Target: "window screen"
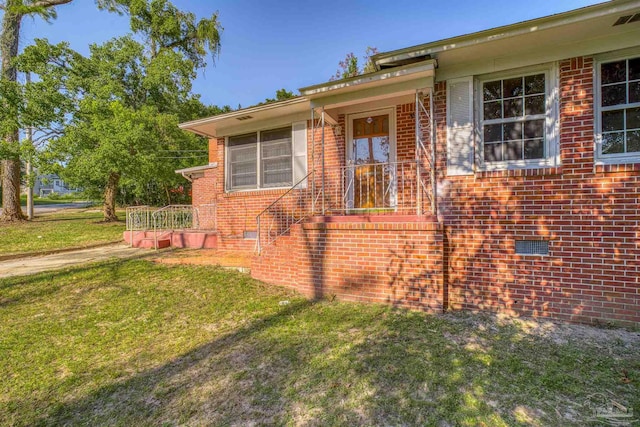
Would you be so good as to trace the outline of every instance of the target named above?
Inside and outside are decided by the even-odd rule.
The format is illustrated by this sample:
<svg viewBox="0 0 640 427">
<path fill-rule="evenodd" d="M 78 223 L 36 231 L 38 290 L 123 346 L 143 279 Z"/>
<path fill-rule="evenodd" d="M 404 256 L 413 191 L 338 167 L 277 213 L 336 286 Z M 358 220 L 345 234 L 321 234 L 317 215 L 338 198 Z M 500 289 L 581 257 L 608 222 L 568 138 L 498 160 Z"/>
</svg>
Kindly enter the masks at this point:
<svg viewBox="0 0 640 427">
<path fill-rule="evenodd" d="M 256 187 L 257 183 L 257 134 L 252 134 L 230 137 L 229 142 L 228 154 L 229 158 L 229 176 L 230 188 L 249 188 Z"/>
<path fill-rule="evenodd" d="M 261 169 L 262 181 L 261 183 L 263 187 L 279 187 L 292 185 L 292 144 L 291 127 L 266 131 L 261 132 Z"/>
</svg>

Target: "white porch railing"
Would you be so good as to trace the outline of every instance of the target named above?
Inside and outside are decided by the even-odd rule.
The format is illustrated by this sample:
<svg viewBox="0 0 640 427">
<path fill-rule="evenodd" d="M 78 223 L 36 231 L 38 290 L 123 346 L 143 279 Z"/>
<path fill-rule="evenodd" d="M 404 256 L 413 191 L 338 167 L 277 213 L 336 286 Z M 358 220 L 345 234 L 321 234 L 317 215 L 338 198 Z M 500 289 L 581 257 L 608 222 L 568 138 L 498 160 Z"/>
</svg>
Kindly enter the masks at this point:
<svg viewBox="0 0 640 427">
<path fill-rule="evenodd" d="M 135 231 L 144 231 L 152 229 L 152 223 L 151 216 L 155 208 L 144 205 L 145 206 L 131 206 L 126 208 L 126 231 L 129 231 L 130 238 L 129 245 L 133 247 L 133 237 Z"/>
<path fill-rule="evenodd" d="M 152 213 L 152 218 L 154 237 L 154 248 L 158 249 L 158 232 L 169 230 L 178 230 L 195 229 L 199 228 L 198 223 L 198 209 L 190 205 L 169 205 L 159 209 Z"/>
<path fill-rule="evenodd" d="M 408 161 L 341 166 L 325 168 L 324 189 L 324 195 L 326 210 L 328 214 L 389 213 L 422 214 L 426 212 L 426 206 L 421 206 L 426 198 L 425 187 L 420 185 L 418 172 L 419 164 L 415 159 Z M 425 180 L 424 175 L 420 179 Z"/>
</svg>

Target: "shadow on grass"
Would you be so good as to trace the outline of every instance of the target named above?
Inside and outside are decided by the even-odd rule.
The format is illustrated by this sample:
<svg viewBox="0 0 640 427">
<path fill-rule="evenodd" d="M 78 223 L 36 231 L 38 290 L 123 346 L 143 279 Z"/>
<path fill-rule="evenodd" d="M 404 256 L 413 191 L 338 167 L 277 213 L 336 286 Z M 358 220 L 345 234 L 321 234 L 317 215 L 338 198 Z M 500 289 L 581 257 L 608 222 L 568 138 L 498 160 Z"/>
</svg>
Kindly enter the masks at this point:
<svg viewBox="0 0 640 427">
<path fill-rule="evenodd" d="M 55 270 L 30 275 L 4 278 L 0 278 L 0 308 L 7 308 L 12 305 L 35 299 L 40 299 L 48 297 L 58 292 L 61 287 L 60 283 L 69 278 L 79 274 L 85 274 L 84 278 L 91 280 L 99 278 L 103 281 L 106 277 L 114 283 L 119 276 L 119 273 L 124 263 L 128 261 L 146 259 L 158 255 L 154 253 L 141 252 L 139 255 L 130 256 L 125 259 L 116 259 L 104 261 L 89 262 L 79 266 L 70 266 Z M 40 284 L 45 278 L 48 282 L 48 286 L 44 287 Z M 108 268 L 108 276 L 105 277 L 104 268 Z M 9 291 L 18 295 L 8 296 Z"/>
<path fill-rule="evenodd" d="M 137 424 L 147 424 L 153 420 L 163 420 L 172 423 L 186 421 L 184 417 L 195 412 L 195 408 L 182 414 L 179 400 L 192 390 L 196 390 L 212 380 L 223 380 L 222 376 L 238 374 L 245 368 L 241 364 L 233 369 L 228 369 L 229 365 L 237 364 L 243 357 L 237 353 L 228 361 L 218 358 L 245 345 L 251 336 L 278 326 L 312 305 L 310 300 L 288 305 L 276 314 L 255 320 L 248 325 L 197 348 L 164 365 L 142 372 L 123 382 L 109 385 L 102 388 L 82 399 L 61 405 L 49 416 L 40 420 L 39 425 L 56 425 L 83 422 L 114 423 Z M 235 414 L 235 402 L 227 402 L 227 407 L 207 415 L 213 417 L 210 421 L 228 423 L 241 414 Z M 222 393 L 234 393 L 220 383 Z M 228 384 L 229 388 L 234 388 L 234 384 Z M 262 386 L 272 385 L 263 382 Z M 251 355 L 247 353 L 247 362 Z M 264 357 L 253 353 L 258 358 Z"/>
<path fill-rule="evenodd" d="M 589 425 L 579 404 L 592 392 L 609 389 L 622 399 L 637 395 L 638 386 L 634 384 L 615 388 L 617 379 L 611 377 L 612 370 L 619 368 L 620 360 L 576 347 L 565 347 L 528 335 L 515 325 L 497 328 L 492 321 L 472 316 L 432 316 L 381 306 L 316 302 L 299 300 L 278 308 L 277 312 L 256 318 L 156 368 L 131 373 L 129 377 L 116 377 L 87 395 L 84 391 L 91 385 L 81 384 L 67 398 L 53 394 L 46 414 L 35 425 L 305 425 Z M 120 263 L 109 264 L 109 274 L 118 276 Z M 17 408 L 29 402 L 13 402 L 12 406 Z M 627 369 L 634 369 L 631 362 L 622 362 Z"/>
</svg>

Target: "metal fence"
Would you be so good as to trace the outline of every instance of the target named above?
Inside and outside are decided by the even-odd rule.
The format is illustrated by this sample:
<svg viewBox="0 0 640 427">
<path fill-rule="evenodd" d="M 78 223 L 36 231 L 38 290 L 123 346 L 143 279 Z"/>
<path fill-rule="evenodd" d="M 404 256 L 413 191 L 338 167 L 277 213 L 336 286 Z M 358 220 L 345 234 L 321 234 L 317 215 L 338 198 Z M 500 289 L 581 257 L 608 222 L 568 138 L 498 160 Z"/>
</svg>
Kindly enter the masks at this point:
<svg viewBox="0 0 640 427">
<path fill-rule="evenodd" d="M 157 250 L 158 240 L 158 233 L 167 230 L 175 230 L 200 229 L 199 218 L 199 212 L 198 208 L 188 205 L 169 205 L 161 208 L 145 206 L 134 206 L 126 208 L 126 230 L 130 232 L 130 245 L 133 245 L 133 237 L 135 231 L 153 231 L 154 239 L 154 246 Z M 211 205 L 207 205 L 208 210 L 213 209 L 215 217 L 215 206 Z"/>
</svg>

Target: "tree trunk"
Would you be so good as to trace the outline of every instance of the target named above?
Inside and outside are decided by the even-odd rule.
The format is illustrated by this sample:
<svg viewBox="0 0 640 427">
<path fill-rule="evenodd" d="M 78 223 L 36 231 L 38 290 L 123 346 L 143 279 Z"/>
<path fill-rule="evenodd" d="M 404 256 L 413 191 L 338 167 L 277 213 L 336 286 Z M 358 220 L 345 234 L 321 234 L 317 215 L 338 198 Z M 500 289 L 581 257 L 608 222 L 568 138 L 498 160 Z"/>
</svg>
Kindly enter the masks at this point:
<svg viewBox="0 0 640 427">
<path fill-rule="evenodd" d="M 167 205 L 171 205 L 172 201 L 171 200 L 171 194 L 168 186 L 165 185 L 164 187 L 167 199 Z"/>
<path fill-rule="evenodd" d="M 116 213 L 116 200 L 115 202 L 120 177 L 119 173 L 111 172 L 108 179 L 104 194 L 104 206 L 103 210 L 105 222 L 117 221 L 118 219 Z"/>
<path fill-rule="evenodd" d="M 13 11 L 15 0 L 6 1 L 2 24 L 2 31 L 0 38 L 1 73 L 0 78 L 6 81 L 17 82 L 17 70 L 11 61 L 17 56 L 20 28 L 22 15 Z M 2 160 L 3 171 L 2 176 L 2 213 L 0 221 L 17 221 L 25 219 L 20 206 L 20 163 L 19 158 L 17 154 L 11 158 L 6 158 Z M 5 140 L 9 146 L 15 149 L 15 153 L 19 153 L 19 129 L 16 127 L 8 130 L 4 135 L 0 135 L 0 139 Z M 11 114 L 15 120 L 18 115 L 17 106 L 9 106 L 5 105 L 1 107 L 14 109 Z"/>
<path fill-rule="evenodd" d="M 20 202 L 20 160 L 2 160 L 3 168 L 4 173 L 2 177 L 2 214 L 0 217 L 0 221 L 20 221 L 26 219 L 21 209 Z"/>
</svg>

